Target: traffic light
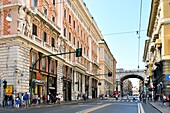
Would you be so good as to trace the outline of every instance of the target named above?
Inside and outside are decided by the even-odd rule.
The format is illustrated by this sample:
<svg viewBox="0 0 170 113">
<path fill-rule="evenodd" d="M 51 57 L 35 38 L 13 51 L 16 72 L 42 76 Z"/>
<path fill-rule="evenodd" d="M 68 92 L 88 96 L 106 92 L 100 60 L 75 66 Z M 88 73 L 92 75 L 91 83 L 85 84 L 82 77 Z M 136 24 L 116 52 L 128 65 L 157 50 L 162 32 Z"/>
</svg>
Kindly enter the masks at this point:
<svg viewBox="0 0 170 113">
<path fill-rule="evenodd" d="M 7 81 L 5 80 L 2 82 L 4 83 L 3 88 L 6 89 L 7 87 Z"/>
<path fill-rule="evenodd" d="M 112 72 L 108 72 L 108 77 L 111 77 L 112 76 Z"/>
<path fill-rule="evenodd" d="M 82 48 L 78 48 L 77 50 L 76 48 L 76 57 L 81 57 L 82 55 Z"/>
</svg>

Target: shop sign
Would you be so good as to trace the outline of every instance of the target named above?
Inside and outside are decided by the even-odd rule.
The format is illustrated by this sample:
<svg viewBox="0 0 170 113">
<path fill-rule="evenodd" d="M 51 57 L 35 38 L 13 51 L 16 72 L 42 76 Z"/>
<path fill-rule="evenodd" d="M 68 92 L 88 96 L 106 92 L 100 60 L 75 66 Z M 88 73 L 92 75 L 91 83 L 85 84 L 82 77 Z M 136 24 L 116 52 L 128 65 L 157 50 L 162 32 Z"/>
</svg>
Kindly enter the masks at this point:
<svg viewBox="0 0 170 113">
<path fill-rule="evenodd" d="M 32 82 L 34 82 L 40 84 L 44 84 L 44 81 L 40 80 L 33 79 Z"/>
<path fill-rule="evenodd" d="M 170 81 L 170 74 L 167 74 L 166 76 L 166 80 L 169 81 Z"/>
</svg>

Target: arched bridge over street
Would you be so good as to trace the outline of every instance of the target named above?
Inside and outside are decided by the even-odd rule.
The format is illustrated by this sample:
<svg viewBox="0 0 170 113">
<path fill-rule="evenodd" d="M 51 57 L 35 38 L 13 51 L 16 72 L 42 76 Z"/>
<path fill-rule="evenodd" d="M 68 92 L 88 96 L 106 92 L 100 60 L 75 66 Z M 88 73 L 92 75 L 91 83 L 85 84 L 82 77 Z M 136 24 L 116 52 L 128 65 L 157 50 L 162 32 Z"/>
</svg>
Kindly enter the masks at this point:
<svg viewBox="0 0 170 113">
<path fill-rule="evenodd" d="M 123 86 L 122 88 L 123 84 L 122 86 L 123 81 L 129 78 L 137 78 L 143 81 L 144 83 L 145 74 L 144 69 L 139 69 L 141 70 L 137 69 L 139 70 L 116 70 L 116 81 L 117 87 L 116 85 L 117 88 L 115 89 L 121 92 L 122 92 L 122 90 Z"/>
</svg>

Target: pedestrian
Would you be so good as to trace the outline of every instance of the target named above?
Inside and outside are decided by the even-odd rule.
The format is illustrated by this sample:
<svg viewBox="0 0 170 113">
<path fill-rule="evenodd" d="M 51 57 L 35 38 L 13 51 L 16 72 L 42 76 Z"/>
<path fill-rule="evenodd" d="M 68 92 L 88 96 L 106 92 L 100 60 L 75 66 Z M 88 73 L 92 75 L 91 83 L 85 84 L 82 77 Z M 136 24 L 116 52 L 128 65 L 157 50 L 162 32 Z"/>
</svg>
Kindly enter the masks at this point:
<svg viewBox="0 0 170 113">
<path fill-rule="evenodd" d="M 60 98 L 59 94 L 56 94 L 56 103 L 59 104 L 60 104 Z"/>
<path fill-rule="evenodd" d="M 168 96 L 169 108 L 170 106 L 170 93 Z"/>
<path fill-rule="evenodd" d="M 40 103 L 38 101 L 38 94 L 35 94 L 35 104 L 36 104 Z"/>
<path fill-rule="evenodd" d="M 144 93 L 142 97 L 143 98 L 143 102 L 146 103 L 146 95 Z"/>
<path fill-rule="evenodd" d="M 86 101 L 86 95 L 84 93 L 83 96 L 84 101 Z"/>
<path fill-rule="evenodd" d="M 15 107 L 18 108 L 19 108 L 21 100 L 19 96 L 19 93 L 18 93 L 15 99 L 15 103 L 16 103 Z"/>
<path fill-rule="evenodd" d="M 46 104 L 46 95 L 44 93 L 43 98 L 43 103 Z"/>
<path fill-rule="evenodd" d="M 77 97 L 77 101 L 79 101 L 80 94 L 78 93 Z"/>
<path fill-rule="evenodd" d="M 163 107 L 164 103 L 163 94 L 160 94 L 161 107 Z"/>
<path fill-rule="evenodd" d="M 142 94 L 141 92 L 139 96 L 141 102 L 142 99 Z"/>
<path fill-rule="evenodd" d="M 147 94 L 147 98 L 149 102 L 149 94 Z"/>
<path fill-rule="evenodd" d="M 149 94 L 149 98 L 151 102 L 152 100 L 152 94 Z"/>
<path fill-rule="evenodd" d="M 28 104 L 29 96 L 28 94 L 27 91 L 23 97 L 23 99 L 25 103 L 25 108 L 28 108 L 29 104 L 28 106 L 29 102 Z"/>
</svg>

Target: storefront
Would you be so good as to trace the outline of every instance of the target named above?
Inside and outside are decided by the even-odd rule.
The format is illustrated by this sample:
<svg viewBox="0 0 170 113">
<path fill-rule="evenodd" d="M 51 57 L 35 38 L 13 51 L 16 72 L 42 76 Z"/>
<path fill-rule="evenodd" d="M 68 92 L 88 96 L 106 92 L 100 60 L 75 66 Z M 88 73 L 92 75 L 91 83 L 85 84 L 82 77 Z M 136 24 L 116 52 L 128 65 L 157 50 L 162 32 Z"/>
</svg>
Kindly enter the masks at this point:
<svg viewBox="0 0 170 113">
<path fill-rule="evenodd" d="M 32 99 L 34 99 L 38 97 L 38 102 L 41 103 L 42 103 L 42 98 L 45 93 L 46 96 L 47 86 L 47 76 L 39 73 L 40 72 L 36 72 L 36 76 L 33 75 L 32 84 Z"/>
</svg>

